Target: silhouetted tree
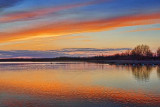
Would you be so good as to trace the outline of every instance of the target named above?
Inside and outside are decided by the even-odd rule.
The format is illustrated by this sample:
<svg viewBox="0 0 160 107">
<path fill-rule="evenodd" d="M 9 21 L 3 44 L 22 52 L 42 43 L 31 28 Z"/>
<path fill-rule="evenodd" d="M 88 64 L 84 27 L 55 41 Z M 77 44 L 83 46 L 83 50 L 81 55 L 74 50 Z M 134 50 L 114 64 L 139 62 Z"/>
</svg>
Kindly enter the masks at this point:
<svg viewBox="0 0 160 107">
<path fill-rule="evenodd" d="M 142 45 L 144 44 L 140 45 L 139 45 L 136 47 L 131 51 L 131 55 L 135 56 L 139 56 L 152 57 L 153 55 L 153 53 L 151 51 L 149 46 L 147 45 Z"/>
<path fill-rule="evenodd" d="M 157 50 L 157 56 L 160 57 L 160 46 Z"/>
<path fill-rule="evenodd" d="M 130 56 L 131 54 L 131 50 L 127 50 L 123 53 L 121 54 L 125 56 Z"/>
</svg>

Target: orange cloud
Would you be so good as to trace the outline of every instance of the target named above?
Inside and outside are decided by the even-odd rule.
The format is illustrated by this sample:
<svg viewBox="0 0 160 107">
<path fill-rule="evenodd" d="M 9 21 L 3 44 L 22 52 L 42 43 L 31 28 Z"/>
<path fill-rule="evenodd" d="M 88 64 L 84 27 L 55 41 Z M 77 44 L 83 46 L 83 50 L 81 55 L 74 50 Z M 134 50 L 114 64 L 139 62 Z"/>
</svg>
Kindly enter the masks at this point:
<svg viewBox="0 0 160 107">
<path fill-rule="evenodd" d="M 54 7 L 47 8 L 34 10 L 33 11 L 21 12 L 13 13 L 5 15 L 1 17 L 0 16 L 0 21 L 1 23 L 8 22 L 16 21 L 27 20 L 33 18 L 44 16 L 51 13 L 57 12 L 68 9 L 74 8 L 81 7 L 94 4 L 100 3 L 106 1 L 110 1 L 108 0 L 95 0 L 93 1 L 87 2 L 74 4 L 68 5 L 66 5 Z"/>
<path fill-rule="evenodd" d="M 46 25 L 41 25 L 31 29 L 27 29 L 19 31 L 7 33 L 0 34 L 1 39 L 0 42 L 3 42 L 13 40 L 28 38 L 37 37 L 57 36 L 71 34 L 89 32 L 95 32 L 99 31 L 112 30 L 120 27 L 133 26 L 142 25 L 155 24 L 160 23 L 160 13 L 153 13 L 151 14 L 142 14 L 126 16 L 116 17 L 115 18 L 101 19 L 85 21 L 78 22 L 76 21 L 66 20 L 68 21 L 59 22 Z"/>
</svg>

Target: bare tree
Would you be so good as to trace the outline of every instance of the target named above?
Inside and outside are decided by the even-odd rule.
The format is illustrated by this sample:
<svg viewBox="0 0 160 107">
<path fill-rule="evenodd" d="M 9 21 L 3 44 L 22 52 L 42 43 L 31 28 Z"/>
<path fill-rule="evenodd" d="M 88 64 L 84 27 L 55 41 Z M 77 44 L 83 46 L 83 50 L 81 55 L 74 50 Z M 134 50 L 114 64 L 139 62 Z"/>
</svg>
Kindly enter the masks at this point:
<svg viewBox="0 0 160 107">
<path fill-rule="evenodd" d="M 157 56 L 160 57 L 160 46 L 157 50 Z"/>
<path fill-rule="evenodd" d="M 143 45 L 139 45 L 132 50 L 131 54 L 134 56 L 152 56 L 153 54 L 151 51 L 149 46 L 147 45 L 145 45 L 141 44 Z"/>
<path fill-rule="evenodd" d="M 125 53 L 122 53 L 126 56 L 130 56 L 131 54 L 131 50 L 126 50 Z"/>
</svg>

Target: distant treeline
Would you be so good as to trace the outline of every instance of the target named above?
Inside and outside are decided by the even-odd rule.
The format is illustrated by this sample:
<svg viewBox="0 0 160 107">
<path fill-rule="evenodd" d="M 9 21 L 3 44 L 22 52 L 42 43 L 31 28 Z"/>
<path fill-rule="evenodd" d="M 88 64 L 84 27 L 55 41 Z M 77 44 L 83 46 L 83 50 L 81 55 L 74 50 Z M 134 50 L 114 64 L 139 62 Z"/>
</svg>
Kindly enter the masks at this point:
<svg viewBox="0 0 160 107">
<path fill-rule="evenodd" d="M 127 51 L 122 53 L 118 53 L 114 55 L 106 56 L 96 56 L 92 58 L 103 60 L 160 60 L 160 49 L 159 47 L 155 53 L 154 53 L 151 51 L 149 46 L 147 45 L 142 45 L 144 44 L 136 46 L 133 50 L 127 50 Z"/>
<path fill-rule="evenodd" d="M 74 61 L 74 60 L 76 61 L 80 60 L 78 61 L 83 61 L 84 59 L 84 61 L 88 60 L 86 61 L 95 60 L 160 60 L 160 49 L 159 47 L 155 53 L 153 53 L 148 45 L 142 45 L 144 44 L 140 45 L 139 45 L 135 47 L 135 48 L 131 50 L 127 50 L 126 52 L 114 54 L 115 55 L 103 56 L 105 55 L 90 57 L 64 57 L 54 58 L 54 60 L 61 61 L 69 60 Z"/>
<path fill-rule="evenodd" d="M 18 61 L 29 61 L 36 62 L 51 61 L 49 62 L 56 61 L 89 61 L 106 60 L 160 60 L 160 49 L 159 47 L 155 53 L 154 53 L 151 51 L 149 46 L 147 45 L 140 45 L 136 46 L 133 50 L 127 50 L 126 52 L 114 54 L 115 55 L 103 56 L 105 55 L 90 57 L 66 57 L 50 58 L 37 58 L 25 59 L 21 58 L 15 59 L 0 59 L 1 62 Z"/>
</svg>

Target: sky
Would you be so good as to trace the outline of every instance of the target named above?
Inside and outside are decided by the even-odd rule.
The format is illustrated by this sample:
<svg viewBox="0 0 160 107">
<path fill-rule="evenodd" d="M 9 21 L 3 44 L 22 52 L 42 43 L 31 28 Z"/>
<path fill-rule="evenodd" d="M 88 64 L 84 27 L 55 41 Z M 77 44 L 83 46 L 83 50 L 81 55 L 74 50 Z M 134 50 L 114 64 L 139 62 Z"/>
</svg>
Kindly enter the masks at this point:
<svg viewBox="0 0 160 107">
<path fill-rule="evenodd" d="M 148 44 L 154 52 L 160 45 L 160 0 L 46 0 L 0 0 L 0 58 L 12 58 L 23 57 L 27 58 L 34 57 L 49 57 L 72 56 L 81 56 L 108 55 L 125 51 L 126 50 L 131 49 L 140 44 Z"/>
</svg>

